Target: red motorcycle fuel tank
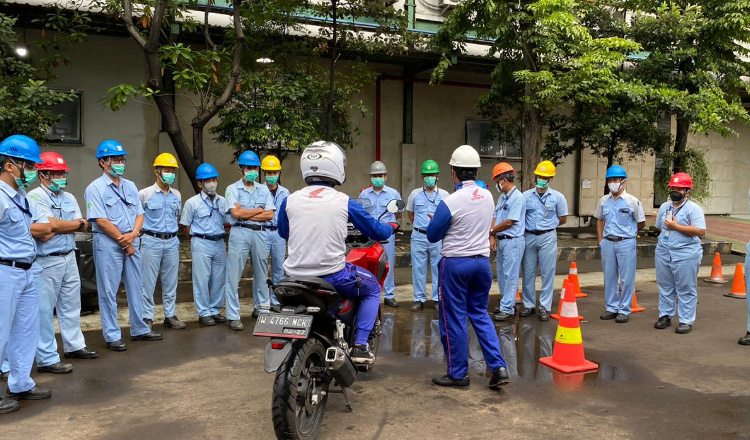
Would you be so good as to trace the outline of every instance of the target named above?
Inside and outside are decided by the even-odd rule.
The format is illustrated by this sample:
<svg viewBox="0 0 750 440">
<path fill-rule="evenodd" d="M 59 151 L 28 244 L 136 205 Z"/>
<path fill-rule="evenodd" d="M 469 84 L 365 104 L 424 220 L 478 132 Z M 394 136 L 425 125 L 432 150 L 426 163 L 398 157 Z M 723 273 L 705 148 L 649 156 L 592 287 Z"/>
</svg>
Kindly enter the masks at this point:
<svg viewBox="0 0 750 440">
<path fill-rule="evenodd" d="M 386 253 L 383 247 L 380 243 L 376 242 L 373 245 L 355 248 L 350 250 L 346 257 L 346 261 L 355 265 L 363 268 L 375 275 L 382 287 L 382 285 L 389 270 Z"/>
</svg>

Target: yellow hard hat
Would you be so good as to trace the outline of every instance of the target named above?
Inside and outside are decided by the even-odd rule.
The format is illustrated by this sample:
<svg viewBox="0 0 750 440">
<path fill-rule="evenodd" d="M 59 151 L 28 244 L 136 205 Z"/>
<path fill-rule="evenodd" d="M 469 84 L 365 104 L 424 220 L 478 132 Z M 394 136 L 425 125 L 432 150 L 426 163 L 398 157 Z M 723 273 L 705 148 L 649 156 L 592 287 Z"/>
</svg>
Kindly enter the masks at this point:
<svg viewBox="0 0 750 440">
<path fill-rule="evenodd" d="M 153 163 L 153 167 L 168 167 L 179 168 L 178 163 L 176 159 L 172 154 L 167 153 L 163 153 L 158 155 Z"/>
<path fill-rule="evenodd" d="M 281 165 L 279 159 L 272 155 L 267 155 L 269 156 L 264 157 L 261 163 L 261 169 L 267 171 L 277 171 L 281 170 Z"/>
<path fill-rule="evenodd" d="M 541 161 L 537 166 L 533 174 L 544 177 L 554 177 L 556 173 L 555 172 L 555 167 L 553 163 L 549 161 Z"/>
</svg>

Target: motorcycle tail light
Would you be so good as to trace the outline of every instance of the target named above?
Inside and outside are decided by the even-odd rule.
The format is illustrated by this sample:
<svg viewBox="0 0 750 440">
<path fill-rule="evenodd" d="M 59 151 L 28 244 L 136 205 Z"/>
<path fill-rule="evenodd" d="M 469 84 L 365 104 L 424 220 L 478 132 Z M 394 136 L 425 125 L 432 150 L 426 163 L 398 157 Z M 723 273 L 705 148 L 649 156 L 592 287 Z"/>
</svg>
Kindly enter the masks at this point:
<svg viewBox="0 0 750 440">
<path fill-rule="evenodd" d="M 285 342 L 272 342 L 271 344 L 271 348 L 274 349 L 278 350 L 283 349 L 286 344 Z"/>
</svg>

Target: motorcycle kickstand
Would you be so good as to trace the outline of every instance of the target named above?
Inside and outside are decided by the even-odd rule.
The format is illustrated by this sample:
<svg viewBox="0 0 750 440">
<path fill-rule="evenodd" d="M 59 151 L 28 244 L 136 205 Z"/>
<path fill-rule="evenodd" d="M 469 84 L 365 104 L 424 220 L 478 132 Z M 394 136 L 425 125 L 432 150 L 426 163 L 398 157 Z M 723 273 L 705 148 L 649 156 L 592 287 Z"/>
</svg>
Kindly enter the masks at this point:
<svg viewBox="0 0 750 440">
<path fill-rule="evenodd" d="M 352 413 L 355 412 L 352 405 L 345 388 L 338 384 L 337 385 L 341 388 L 338 390 L 330 390 L 329 393 L 338 393 L 342 394 L 345 400 L 347 410 Z"/>
</svg>

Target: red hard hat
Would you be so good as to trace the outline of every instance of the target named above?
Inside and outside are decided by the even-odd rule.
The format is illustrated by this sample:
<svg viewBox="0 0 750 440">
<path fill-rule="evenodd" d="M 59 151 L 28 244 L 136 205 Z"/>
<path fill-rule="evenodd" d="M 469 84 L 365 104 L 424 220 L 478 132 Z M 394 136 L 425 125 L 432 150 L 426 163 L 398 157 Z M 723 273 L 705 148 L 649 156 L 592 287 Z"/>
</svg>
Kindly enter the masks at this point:
<svg viewBox="0 0 750 440">
<path fill-rule="evenodd" d="M 40 155 L 43 163 L 37 165 L 37 170 L 42 171 L 70 171 L 63 157 L 59 153 L 53 152 L 45 152 Z"/>
<path fill-rule="evenodd" d="M 680 172 L 675 174 L 671 178 L 668 186 L 675 188 L 693 188 L 693 182 L 691 177 L 688 173 Z"/>
</svg>

